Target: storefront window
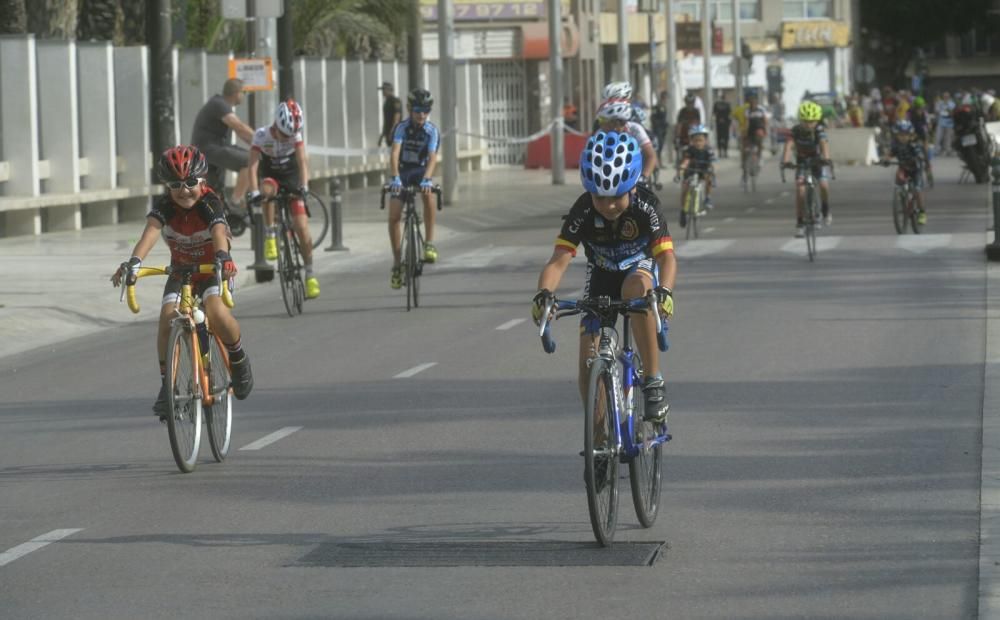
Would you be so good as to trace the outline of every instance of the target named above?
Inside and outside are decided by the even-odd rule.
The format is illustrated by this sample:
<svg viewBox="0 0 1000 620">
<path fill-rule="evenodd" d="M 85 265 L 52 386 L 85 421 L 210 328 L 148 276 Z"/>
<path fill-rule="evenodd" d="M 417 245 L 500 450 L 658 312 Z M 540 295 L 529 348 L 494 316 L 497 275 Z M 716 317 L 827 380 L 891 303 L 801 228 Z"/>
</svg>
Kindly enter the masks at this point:
<svg viewBox="0 0 1000 620">
<path fill-rule="evenodd" d="M 787 19 L 804 19 L 827 18 L 831 17 L 832 13 L 831 0 L 784 0 L 783 11 L 783 17 Z"/>
<path fill-rule="evenodd" d="M 712 16 L 712 21 L 728 22 L 732 20 L 732 0 L 711 0 Z M 676 1 L 676 10 L 678 14 L 685 15 L 692 21 L 701 21 L 701 2 L 698 0 Z M 755 21 L 760 19 L 759 0 L 739 0 L 740 21 Z"/>
</svg>

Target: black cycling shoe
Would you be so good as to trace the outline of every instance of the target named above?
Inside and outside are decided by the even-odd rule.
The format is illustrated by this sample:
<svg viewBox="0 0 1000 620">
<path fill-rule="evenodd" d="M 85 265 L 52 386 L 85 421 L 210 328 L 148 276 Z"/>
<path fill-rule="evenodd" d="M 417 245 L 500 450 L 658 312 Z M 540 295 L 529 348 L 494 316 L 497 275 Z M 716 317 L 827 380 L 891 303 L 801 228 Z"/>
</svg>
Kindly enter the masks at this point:
<svg viewBox="0 0 1000 620">
<path fill-rule="evenodd" d="M 166 383 L 162 381 L 160 391 L 152 408 L 155 415 L 157 415 L 162 422 L 165 422 L 170 409 L 168 389 Z"/>
<path fill-rule="evenodd" d="M 643 418 L 646 421 L 657 423 L 662 423 L 666 421 L 667 416 L 669 409 L 669 405 L 665 400 L 665 391 L 663 377 L 648 377 L 645 381 L 642 389 L 645 399 L 645 408 Z"/>
<path fill-rule="evenodd" d="M 254 381 L 248 356 L 245 355 L 240 361 L 231 363 L 232 384 L 234 396 L 239 400 L 245 400 L 252 390 Z"/>
</svg>

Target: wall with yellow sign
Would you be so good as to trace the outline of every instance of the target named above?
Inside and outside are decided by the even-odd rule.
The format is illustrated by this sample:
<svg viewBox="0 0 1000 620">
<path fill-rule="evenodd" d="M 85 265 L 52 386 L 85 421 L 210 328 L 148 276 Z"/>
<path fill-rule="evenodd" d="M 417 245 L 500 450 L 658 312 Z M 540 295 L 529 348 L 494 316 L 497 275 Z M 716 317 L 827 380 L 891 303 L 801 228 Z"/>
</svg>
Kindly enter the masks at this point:
<svg viewBox="0 0 1000 620">
<path fill-rule="evenodd" d="M 795 21 L 783 23 L 781 43 L 782 49 L 809 49 L 839 47 L 848 47 L 850 43 L 850 25 L 844 22 L 827 20 L 817 21 Z"/>
</svg>

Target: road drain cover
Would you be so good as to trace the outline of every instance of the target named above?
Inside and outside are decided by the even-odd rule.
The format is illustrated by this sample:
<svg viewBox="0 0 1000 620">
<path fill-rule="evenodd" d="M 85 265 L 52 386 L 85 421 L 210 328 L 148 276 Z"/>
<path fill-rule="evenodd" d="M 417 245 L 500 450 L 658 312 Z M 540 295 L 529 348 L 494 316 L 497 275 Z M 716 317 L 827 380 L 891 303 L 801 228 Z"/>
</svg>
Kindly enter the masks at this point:
<svg viewBox="0 0 1000 620">
<path fill-rule="evenodd" d="M 515 566 L 651 566 L 667 551 L 666 542 L 629 542 L 615 543 L 611 548 L 603 548 L 594 543 L 580 543 L 556 541 L 526 542 L 432 542 L 383 542 L 323 543 L 291 566 L 340 567 L 437 567 L 478 566 L 494 567 Z"/>
</svg>

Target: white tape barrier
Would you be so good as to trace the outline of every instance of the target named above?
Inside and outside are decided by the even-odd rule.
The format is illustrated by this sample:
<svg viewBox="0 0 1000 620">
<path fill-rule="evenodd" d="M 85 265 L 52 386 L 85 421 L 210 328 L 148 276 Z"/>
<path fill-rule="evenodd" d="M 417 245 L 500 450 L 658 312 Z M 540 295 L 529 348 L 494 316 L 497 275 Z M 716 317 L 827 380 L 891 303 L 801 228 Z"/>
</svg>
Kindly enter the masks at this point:
<svg viewBox="0 0 1000 620">
<path fill-rule="evenodd" d="M 588 136 L 589 134 L 579 131 L 566 125 L 562 117 L 558 117 L 534 134 L 524 137 L 500 137 L 453 130 L 458 135 L 472 137 L 495 143 L 522 144 L 531 142 L 549 134 L 556 123 L 561 123 L 565 132 L 580 136 Z M 323 156 L 344 156 L 348 157 L 373 156 L 390 153 L 389 147 L 379 147 L 366 149 L 358 148 L 334 147 L 326 147 L 315 145 L 306 145 L 307 153 Z M 441 134 L 442 139 L 452 132 L 446 132 Z"/>
</svg>

